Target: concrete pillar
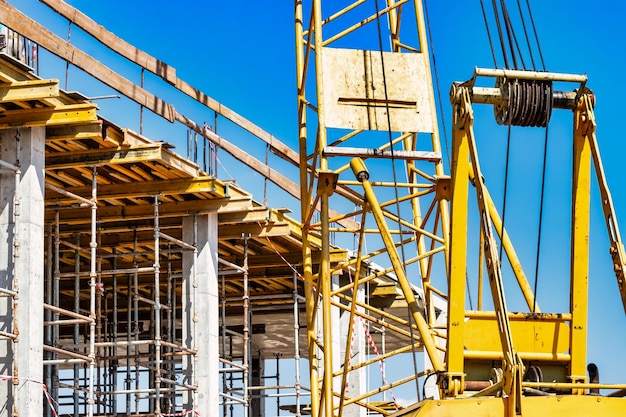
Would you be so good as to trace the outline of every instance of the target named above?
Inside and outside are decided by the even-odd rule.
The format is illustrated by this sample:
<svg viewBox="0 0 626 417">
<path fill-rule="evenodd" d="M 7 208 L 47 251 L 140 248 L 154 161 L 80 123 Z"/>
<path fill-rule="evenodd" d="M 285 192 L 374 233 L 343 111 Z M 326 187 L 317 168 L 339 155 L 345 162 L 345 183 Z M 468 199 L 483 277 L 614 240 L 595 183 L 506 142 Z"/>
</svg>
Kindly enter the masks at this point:
<svg viewBox="0 0 626 417">
<path fill-rule="evenodd" d="M 362 321 L 356 315 L 354 318 L 354 325 L 350 326 L 350 311 L 341 311 L 340 323 L 339 330 L 341 333 L 340 341 L 351 340 L 351 364 L 357 364 L 365 361 L 366 346 L 365 343 L 366 339 Z M 346 392 L 348 397 L 354 397 L 367 392 L 366 377 L 366 368 L 362 367 L 349 373 L 346 383 Z M 366 408 L 353 404 L 346 407 L 343 414 L 346 417 L 366 417 Z M 361 302 L 365 302 L 365 293 L 362 285 L 357 291 L 355 299 Z M 340 346 L 340 360 L 343 361 L 345 356 L 345 345 Z M 347 279 L 342 279 L 342 285 L 350 284 Z M 363 308 L 357 307 L 361 312 Z"/>
<path fill-rule="evenodd" d="M 206 215 L 189 216 L 183 220 L 183 240 L 188 243 L 196 243 L 198 252 L 196 258 L 192 251 L 185 251 L 183 258 L 183 297 L 181 301 L 183 310 L 183 344 L 198 351 L 195 359 L 188 355 L 183 362 L 184 384 L 197 384 L 198 389 L 194 399 L 194 395 L 190 390 L 183 400 L 185 410 L 194 409 L 206 416 L 218 416 L 219 410 L 219 319 L 217 257 L 218 245 L 218 217 L 216 212 Z"/>
<path fill-rule="evenodd" d="M 333 325 L 331 330 L 332 334 L 332 338 L 330 346 L 332 347 L 332 356 L 333 368 L 331 372 L 341 369 L 344 359 L 343 353 L 345 344 L 345 335 L 339 324 L 341 316 L 341 309 L 335 306 L 331 306 L 331 322 Z M 340 376 L 333 378 L 333 388 L 334 392 L 341 392 L 341 384 L 342 380 Z M 331 288 L 334 291 L 340 286 L 340 275 L 332 275 Z M 339 405 L 339 399 L 334 396 L 335 405 Z M 324 340 L 324 345 L 328 348 L 329 344 Z M 321 326 L 324 323 L 319 322 Z"/>
<path fill-rule="evenodd" d="M 13 317 L 19 337 L 16 344 L 8 340 L 0 340 L 0 375 L 14 377 L 13 381 L 0 381 L 0 417 L 10 416 L 14 411 L 21 417 L 42 415 L 43 411 L 43 362 L 44 240 L 44 173 L 45 127 L 0 130 L 0 160 L 20 166 L 20 181 L 16 184 L 15 171 L 2 167 L 0 171 L 0 288 L 18 291 L 14 306 L 12 297 L 0 297 L 0 331 L 14 333 Z M 16 192 L 19 204 L 15 204 Z"/>
<path fill-rule="evenodd" d="M 351 365 L 365 361 L 365 336 L 363 327 L 357 316 L 355 316 L 355 332 L 353 341 L 352 329 L 349 322 L 350 315 L 349 311 L 345 311 L 337 307 L 333 306 L 331 309 L 331 322 L 339 324 L 332 327 L 332 350 L 333 366 L 334 370 L 342 369 L 345 356 L 346 341 L 351 341 Z M 354 397 L 366 392 L 366 368 L 364 367 L 348 373 L 346 392 L 348 397 Z M 344 410 L 344 416 L 349 417 L 366 417 L 366 411 L 364 408 L 357 405 L 349 405 Z M 349 284 L 348 277 L 339 275 L 332 275 L 332 289 L 335 290 L 341 286 Z M 341 392 L 342 376 L 334 377 L 333 383 L 335 392 Z M 356 297 L 357 300 L 363 302 L 365 298 L 363 289 L 358 289 Z M 336 405 L 339 405 L 339 399 L 335 398 Z M 318 326 L 321 326 L 321 320 L 318 320 Z"/>
</svg>

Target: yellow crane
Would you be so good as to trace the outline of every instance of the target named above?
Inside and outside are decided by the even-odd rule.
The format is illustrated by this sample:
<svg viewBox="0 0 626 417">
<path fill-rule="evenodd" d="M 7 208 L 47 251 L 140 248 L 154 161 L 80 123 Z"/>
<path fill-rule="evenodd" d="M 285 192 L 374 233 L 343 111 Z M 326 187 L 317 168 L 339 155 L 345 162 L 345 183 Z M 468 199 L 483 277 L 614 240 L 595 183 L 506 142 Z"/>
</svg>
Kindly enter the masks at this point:
<svg viewBox="0 0 626 417">
<path fill-rule="evenodd" d="M 328 2 L 296 2 L 296 29 L 301 200 L 308 339 L 311 382 L 312 416 L 381 414 L 403 416 L 618 416 L 626 411 L 626 384 L 600 384 L 596 366 L 587 363 L 589 234 L 592 176 L 597 179 L 620 294 L 626 309 L 625 255 L 595 136 L 594 97 L 583 75 L 508 69 L 476 69 L 471 80 L 453 84 L 450 95 L 453 111 L 450 174 L 446 173 L 437 119 L 422 1 Z M 481 165 L 473 127 L 475 104 L 493 105 L 497 123 L 510 126 L 548 126 L 553 110 L 573 112 L 571 222 L 569 288 L 562 291 L 570 299 L 568 311 L 542 312 L 505 226 L 504 217 L 489 194 Z M 333 247 L 354 239 L 354 255 L 340 264 L 323 263 L 314 271 L 308 241 L 313 236 L 322 238 L 324 259 L 329 259 Z M 512 313 L 507 304 L 503 272 L 505 264 L 514 277 L 528 310 Z M 401 408 L 392 391 L 412 383 L 425 394 L 413 406 Z M 381 368 L 381 384 L 358 383 L 360 371 Z M 366 331 L 370 355 L 359 355 L 353 341 L 362 326 Z M 478 307 L 466 306 L 467 289 L 478 296 Z M 347 330 L 339 332 L 336 324 L 340 316 L 347 317 Z M 424 350 L 427 365 L 419 366 L 415 350 Z M 474 247 L 479 249 L 477 263 L 467 252 Z M 391 296 L 387 280 L 391 276 L 396 281 Z M 435 381 L 435 391 L 427 395 L 425 387 Z M 390 367 L 404 371 L 394 380 Z M 480 86 L 483 78 L 494 87 Z M 483 301 L 483 287 L 491 298 Z M 386 344 L 382 352 L 375 346 Z"/>
</svg>

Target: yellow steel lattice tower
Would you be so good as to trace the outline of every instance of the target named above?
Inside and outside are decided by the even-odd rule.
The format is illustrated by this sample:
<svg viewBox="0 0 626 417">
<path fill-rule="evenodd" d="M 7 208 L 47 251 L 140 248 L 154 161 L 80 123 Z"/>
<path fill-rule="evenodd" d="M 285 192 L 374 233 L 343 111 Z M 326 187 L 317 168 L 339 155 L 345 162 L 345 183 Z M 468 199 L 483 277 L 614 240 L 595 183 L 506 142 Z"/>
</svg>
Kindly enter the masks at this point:
<svg viewBox="0 0 626 417">
<path fill-rule="evenodd" d="M 386 415 L 397 409 L 392 391 L 400 386 L 412 386 L 414 396 L 417 376 L 444 371 L 441 353 L 444 344 L 437 341 L 445 334 L 434 327 L 444 304 L 433 278 L 437 274 L 444 284 L 448 229 L 447 199 L 449 180 L 444 174 L 421 1 L 388 2 L 381 6 L 374 2 L 337 2 L 323 9 L 320 0 L 308 4 L 297 2 L 296 15 L 300 159 L 305 277 L 312 405 L 312 415 L 373 412 Z M 337 264 L 322 261 L 318 270 L 313 270 L 310 256 L 311 238 L 321 238 L 323 258 L 328 261 L 334 244 L 354 247 L 353 256 Z M 351 383 L 362 372 L 383 373 L 376 389 L 367 389 L 363 383 Z M 395 380 L 386 377 L 384 364 L 404 360 L 407 374 Z M 358 355 L 353 341 L 363 331 L 368 339 L 359 346 L 374 351 L 371 355 Z M 413 354 L 426 348 L 432 367 L 426 370 Z"/>
<path fill-rule="evenodd" d="M 452 88 L 453 124 L 450 176 L 446 176 L 439 137 L 421 1 L 335 2 L 323 8 L 321 0 L 308 3 L 296 2 L 296 28 L 300 170 L 304 267 L 312 410 L 313 416 L 382 414 L 444 416 L 477 415 L 550 416 L 617 415 L 624 409 L 624 385 L 599 383 L 587 370 L 586 353 L 587 333 L 590 187 L 594 172 L 598 181 L 618 284 L 624 300 L 624 252 L 595 137 L 592 93 L 585 87 L 586 76 L 503 70 L 476 70 L 473 79 Z M 473 129 L 473 103 L 492 104 L 500 125 L 547 126 L 553 108 L 574 111 L 572 191 L 570 244 L 569 307 L 567 311 L 542 313 L 484 179 Z M 507 306 L 502 264 L 510 268 L 528 311 L 512 314 Z M 392 392 L 414 386 L 415 405 L 403 409 Z M 352 257 L 339 261 L 331 256 L 335 246 L 352 247 Z M 322 245 L 322 261 L 315 271 L 310 254 L 314 245 Z M 471 240 L 481 250 L 470 268 L 468 244 Z M 477 309 L 465 306 L 468 290 L 480 297 Z M 495 80 L 496 88 L 479 87 L 474 81 L 481 76 Z M 554 92 L 554 82 L 576 84 L 574 91 Z M 363 372 L 370 376 L 380 367 L 379 382 L 364 382 Z M 427 384 L 435 382 L 437 387 L 421 398 Z M 614 391 L 606 396 L 595 396 L 601 389 Z M 483 303 L 483 286 L 492 300 Z M 365 332 L 367 341 L 359 342 L 359 332 Z M 475 234 L 467 225 L 477 224 Z M 425 362 L 416 359 L 424 351 Z"/>
</svg>

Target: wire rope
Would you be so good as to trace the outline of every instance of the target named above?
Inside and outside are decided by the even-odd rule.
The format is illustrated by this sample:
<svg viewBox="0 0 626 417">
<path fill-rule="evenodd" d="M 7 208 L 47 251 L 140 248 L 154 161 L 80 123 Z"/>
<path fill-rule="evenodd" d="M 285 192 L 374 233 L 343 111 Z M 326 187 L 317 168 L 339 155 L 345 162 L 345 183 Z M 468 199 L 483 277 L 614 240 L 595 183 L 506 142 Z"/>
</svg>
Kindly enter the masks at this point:
<svg viewBox="0 0 626 417">
<path fill-rule="evenodd" d="M 505 25 L 509 48 L 513 62 L 513 69 L 519 69 L 515 52 L 514 43 L 514 33 L 506 5 L 505 0 L 500 0 L 501 7 L 502 9 L 502 13 Z"/>
<path fill-rule="evenodd" d="M 451 166 L 450 151 L 450 147 L 448 139 L 446 124 L 445 113 L 443 108 L 443 104 L 437 63 L 436 61 L 434 45 L 427 3 L 425 0 L 424 6 L 426 21 L 428 35 L 430 43 L 430 48 L 435 78 L 435 82 L 437 89 L 437 97 L 442 125 L 444 140 L 446 151 L 446 158 L 449 166 Z"/>
<path fill-rule="evenodd" d="M 519 59 L 521 63 L 521 69 L 526 70 L 527 70 L 527 67 L 524 60 L 520 45 L 519 44 L 515 30 L 514 31 L 513 26 L 507 11 L 507 24 L 511 29 L 511 37 L 512 41 L 511 41 L 515 48 L 513 49 L 517 51 L 517 56 L 519 56 Z M 515 55 L 512 51 L 512 55 L 514 55 L 515 57 Z"/>
<path fill-rule="evenodd" d="M 502 30 L 502 26 L 496 0 L 492 0 L 492 7 L 494 12 L 496 24 L 498 32 L 499 39 L 504 61 L 505 68 L 509 69 L 510 68 L 505 44 Z"/>
<path fill-rule="evenodd" d="M 525 20 L 523 14 L 522 8 L 520 0 L 517 0 L 517 4 L 520 15 L 521 21 L 526 41 L 533 70 L 537 69 L 532 51 L 531 46 L 531 45 L 528 33 Z"/>
<path fill-rule="evenodd" d="M 535 270 L 533 294 L 533 303 L 532 312 L 536 312 L 536 302 L 538 289 L 539 273 L 539 267 L 541 244 L 542 230 L 545 187 L 545 180 L 547 160 L 547 151 L 549 132 L 548 128 L 546 126 L 544 139 L 543 160 L 541 183 L 539 218 L 537 245 L 535 264 Z"/>
<path fill-rule="evenodd" d="M 493 43 L 492 36 L 490 31 L 486 12 L 483 0 L 480 0 L 480 3 L 484 22 L 490 47 L 491 54 L 493 59 L 494 67 L 494 68 L 498 68 L 497 60 Z"/>
<path fill-rule="evenodd" d="M 537 47 L 539 53 L 540 59 L 542 66 L 542 70 L 545 71 L 546 69 L 545 61 L 544 60 L 541 46 L 537 32 L 536 27 L 534 20 L 534 19 L 530 5 L 529 0 L 526 0 L 527 7 L 534 35 L 536 41 Z"/>
<path fill-rule="evenodd" d="M 505 161 L 505 172 L 503 188 L 502 215 L 501 237 L 500 241 L 499 256 L 500 262 L 502 262 L 503 254 L 503 238 L 505 231 L 505 221 L 506 217 L 507 197 L 508 190 L 509 172 L 510 156 L 511 138 L 511 127 L 509 124 L 507 131 L 507 141 Z"/>
<path fill-rule="evenodd" d="M 389 141 L 392 166 L 393 180 L 397 184 L 397 176 L 392 132 L 391 127 L 391 120 L 386 75 L 384 58 L 380 11 L 379 4 L 379 0 L 375 0 L 377 28 L 378 36 L 379 49 L 381 61 L 382 77 L 386 111 L 387 123 L 387 129 Z M 402 218 L 401 213 L 400 199 L 398 187 L 393 187 L 395 195 L 395 202 L 398 213 L 398 230 L 402 240 L 403 227 L 401 221 Z M 415 345 L 412 341 L 411 345 L 414 369 L 415 375 L 418 375 L 417 361 L 416 356 Z M 403 268 L 406 263 L 404 244 L 400 244 L 400 246 Z M 411 340 L 414 340 L 412 319 L 412 315 L 409 313 L 409 327 L 411 336 Z M 417 393 L 419 396 L 419 379 L 415 378 Z"/>
</svg>

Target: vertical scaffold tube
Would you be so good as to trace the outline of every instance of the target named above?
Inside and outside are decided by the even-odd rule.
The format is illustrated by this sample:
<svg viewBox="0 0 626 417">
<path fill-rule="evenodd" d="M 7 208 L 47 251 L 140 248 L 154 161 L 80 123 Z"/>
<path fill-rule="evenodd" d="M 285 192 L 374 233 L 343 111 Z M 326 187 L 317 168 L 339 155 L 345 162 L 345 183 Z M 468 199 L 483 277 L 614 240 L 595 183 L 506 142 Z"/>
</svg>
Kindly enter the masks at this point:
<svg viewBox="0 0 626 417">
<path fill-rule="evenodd" d="M 97 169 L 94 167 L 92 175 L 92 183 L 91 198 L 92 202 L 91 211 L 91 230 L 90 253 L 90 280 L 89 284 L 90 290 L 90 320 L 89 332 L 90 336 L 89 345 L 89 375 L 88 398 L 88 417 L 93 417 L 95 401 L 94 381 L 95 373 L 95 342 L 96 320 L 96 280 L 97 234 L 96 228 L 97 214 Z"/>
<path fill-rule="evenodd" d="M 80 311 L 80 268 L 80 235 L 75 233 L 74 244 L 76 245 L 74 263 L 75 264 L 74 269 L 74 312 L 79 315 Z M 80 391 L 76 388 L 80 386 L 80 372 L 81 366 L 77 362 L 73 366 L 73 381 L 75 389 L 73 391 L 74 406 L 73 407 L 74 417 L 79 417 L 80 413 Z M 76 349 L 80 344 L 80 324 L 76 323 L 73 330 L 73 343 Z M 59 289 L 57 283 L 55 306 L 59 307 Z M 56 318 L 58 321 L 58 313 Z M 57 257 L 59 254 L 57 251 Z M 52 346 L 58 346 L 56 344 Z"/>
<path fill-rule="evenodd" d="M 250 372 L 249 368 L 250 364 L 249 355 L 250 357 L 250 325 L 250 301 L 248 284 L 249 286 L 248 257 L 248 245 L 249 235 L 242 234 L 242 238 L 244 243 L 243 248 L 243 332 L 244 339 L 243 342 L 243 382 L 244 404 L 244 417 L 248 417 L 251 402 L 250 399 L 249 380 Z"/>
<path fill-rule="evenodd" d="M 197 412 L 196 408 L 198 403 L 198 392 L 197 388 L 198 386 L 197 373 L 196 373 L 198 361 L 197 328 L 198 319 L 197 314 L 197 290 L 198 286 L 197 277 L 198 253 L 198 222 L 197 215 L 194 215 L 193 226 L 193 244 L 194 248 L 193 255 L 192 280 L 192 301 L 194 310 L 193 312 L 192 327 L 193 355 L 191 375 L 194 382 L 193 401 L 192 410 Z"/>
<path fill-rule="evenodd" d="M 301 402 L 300 367 L 300 358 L 299 335 L 299 303 L 298 284 L 297 275 L 294 271 L 293 278 L 293 300 L 294 322 L 294 362 L 295 370 L 294 368 L 295 380 L 296 408 L 295 416 L 300 417 L 301 415 L 300 406 Z"/>
<path fill-rule="evenodd" d="M 155 361 L 155 408 L 154 412 L 156 417 L 160 416 L 161 412 L 160 401 L 161 403 L 161 315 L 160 292 L 160 252 L 159 207 L 159 198 L 157 194 L 154 197 L 154 283 L 154 313 Z"/>
</svg>

